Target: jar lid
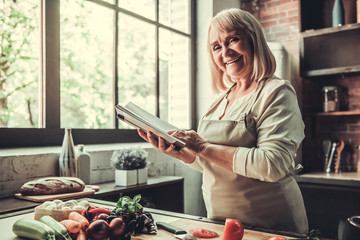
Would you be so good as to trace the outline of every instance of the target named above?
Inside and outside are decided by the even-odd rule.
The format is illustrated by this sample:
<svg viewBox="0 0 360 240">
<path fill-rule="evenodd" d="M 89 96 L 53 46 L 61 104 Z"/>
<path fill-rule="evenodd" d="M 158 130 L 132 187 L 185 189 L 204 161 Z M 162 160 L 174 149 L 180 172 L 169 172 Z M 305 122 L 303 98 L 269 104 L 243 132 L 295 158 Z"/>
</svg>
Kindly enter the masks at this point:
<svg viewBox="0 0 360 240">
<path fill-rule="evenodd" d="M 323 92 L 333 91 L 337 91 L 338 89 L 338 87 L 336 86 L 324 86 L 322 89 Z"/>
</svg>

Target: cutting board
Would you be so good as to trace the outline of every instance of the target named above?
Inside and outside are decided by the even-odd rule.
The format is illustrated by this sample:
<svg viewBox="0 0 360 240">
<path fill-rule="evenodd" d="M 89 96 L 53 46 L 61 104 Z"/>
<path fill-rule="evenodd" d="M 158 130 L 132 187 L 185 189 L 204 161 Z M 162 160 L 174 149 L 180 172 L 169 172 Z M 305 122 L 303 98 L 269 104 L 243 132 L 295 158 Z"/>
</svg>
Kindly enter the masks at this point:
<svg viewBox="0 0 360 240">
<path fill-rule="evenodd" d="M 62 199 L 66 198 L 79 197 L 83 196 L 92 195 L 97 191 L 99 190 L 99 186 L 93 185 L 86 185 L 85 189 L 82 191 L 78 192 L 66 193 L 59 194 L 41 195 L 23 195 L 20 193 L 16 193 L 15 196 L 17 198 L 31 201 L 36 202 L 40 202 L 51 201 L 57 199 Z"/>
<path fill-rule="evenodd" d="M 223 237 L 224 225 L 217 224 L 197 221 L 193 220 L 185 219 L 179 219 L 175 221 L 167 222 L 188 232 L 191 229 L 201 228 L 214 231 L 218 233 L 219 237 L 213 238 L 211 240 L 222 240 Z M 173 234 L 166 231 L 162 229 L 158 229 L 158 233 L 155 235 L 150 235 L 144 234 L 133 236 L 132 235 L 131 240 L 167 240 L 176 239 Z M 244 240 L 266 240 L 270 237 L 275 235 L 272 234 L 256 231 L 245 229 L 245 233 L 243 239 Z"/>
</svg>

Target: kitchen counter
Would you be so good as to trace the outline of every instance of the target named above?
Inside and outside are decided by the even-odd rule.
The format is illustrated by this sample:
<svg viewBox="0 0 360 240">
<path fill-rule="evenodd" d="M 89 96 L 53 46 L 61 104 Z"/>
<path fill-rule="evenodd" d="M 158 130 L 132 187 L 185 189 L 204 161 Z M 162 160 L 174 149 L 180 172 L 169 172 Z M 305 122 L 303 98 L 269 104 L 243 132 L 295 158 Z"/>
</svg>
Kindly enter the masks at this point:
<svg viewBox="0 0 360 240">
<path fill-rule="evenodd" d="M 312 172 L 314 173 L 310 173 L 300 174 L 295 177 L 298 183 L 322 184 L 326 185 L 343 186 L 349 187 L 353 186 L 354 187 L 360 187 L 360 173 L 354 172 L 334 173 L 316 172 Z"/>
<path fill-rule="evenodd" d="M 221 240 L 224 228 L 224 222 L 215 221 L 205 218 L 184 214 L 154 209 L 146 208 L 144 210 L 151 212 L 155 220 L 170 223 L 175 226 L 180 227 L 187 231 L 194 228 L 203 228 L 216 231 L 220 236 L 212 239 L 216 240 Z M 26 209 L 28 210 L 19 211 L 6 214 L 0 215 L 0 224 L 1 240 L 11 240 L 20 239 L 15 236 L 11 230 L 13 224 L 17 219 L 24 218 L 34 219 L 34 209 Z M 301 235 L 285 232 L 275 232 L 270 230 L 258 229 L 245 229 L 244 240 L 265 240 L 272 236 L 277 235 L 300 237 Z M 131 240 L 166 240 L 175 239 L 174 235 L 159 228 L 157 235 L 150 235 L 142 234 L 134 236 Z M 86 199 L 97 206 L 114 207 L 116 203 L 94 199 Z"/>
</svg>

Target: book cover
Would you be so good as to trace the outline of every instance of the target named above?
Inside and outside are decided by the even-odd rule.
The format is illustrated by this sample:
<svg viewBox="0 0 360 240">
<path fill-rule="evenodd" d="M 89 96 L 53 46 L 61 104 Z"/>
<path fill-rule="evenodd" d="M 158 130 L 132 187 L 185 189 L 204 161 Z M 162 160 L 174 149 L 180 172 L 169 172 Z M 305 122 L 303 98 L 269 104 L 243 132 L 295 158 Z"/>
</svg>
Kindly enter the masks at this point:
<svg viewBox="0 0 360 240">
<path fill-rule="evenodd" d="M 184 148 L 186 144 L 182 141 L 169 134 L 168 135 L 168 131 L 177 130 L 178 128 L 172 125 L 152 114 L 143 109 L 135 104 L 130 102 L 124 106 L 120 105 L 121 104 L 116 105 L 115 109 L 116 109 L 117 118 L 136 128 L 139 128 L 145 131 L 149 131 L 153 132 L 156 136 L 160 136 L 165 139 L 168 144 L 175 144 L 177 150 Z"/>
</svg>

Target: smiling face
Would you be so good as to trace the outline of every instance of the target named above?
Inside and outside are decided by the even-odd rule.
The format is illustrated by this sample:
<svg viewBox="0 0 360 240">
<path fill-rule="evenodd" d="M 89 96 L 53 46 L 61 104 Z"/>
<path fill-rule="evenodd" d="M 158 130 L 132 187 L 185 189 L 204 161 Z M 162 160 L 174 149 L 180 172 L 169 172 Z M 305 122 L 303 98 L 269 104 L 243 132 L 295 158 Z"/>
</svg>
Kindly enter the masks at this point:
<svg viewBox="0 0 360 240">
<path fill-rule="evenodd" d="M 213 59 L 218 68 L 235 80 L 247 78 L 251 75 L 253 63 L 253 52 L 250 43 L 249 39 L 246 35 L 244 31 L 234 31 L 228 32 L 223 30 L 219 30 L 215 28 L 211 28 L 209 34 L 210 51 Z"/>
</svg>

